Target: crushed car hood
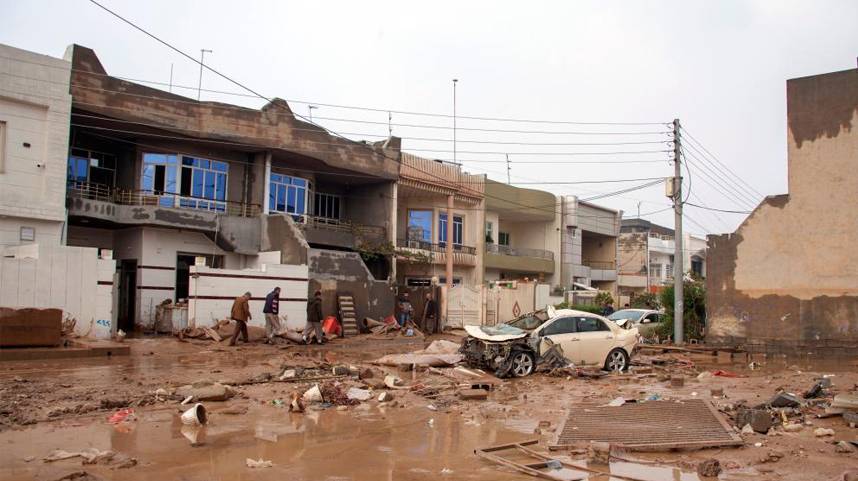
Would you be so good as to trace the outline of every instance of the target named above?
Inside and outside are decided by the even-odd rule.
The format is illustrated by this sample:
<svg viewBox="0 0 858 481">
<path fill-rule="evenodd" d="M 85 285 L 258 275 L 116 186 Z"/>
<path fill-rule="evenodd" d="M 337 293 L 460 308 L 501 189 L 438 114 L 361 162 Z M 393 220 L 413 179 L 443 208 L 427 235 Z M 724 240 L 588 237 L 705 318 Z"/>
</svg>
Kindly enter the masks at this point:
<svg viewBox="0 0 858 481">
<path fill-rule="evenodd" d="M 499 342 L 523 338 L 527 336 L 528 332 L 518 328 L 504 324 L 494 326 L 477 326 L 469 325 L 464 327 L 467 333 L 471 336 L 475 338 L 487 341 Z"/>
</svg>

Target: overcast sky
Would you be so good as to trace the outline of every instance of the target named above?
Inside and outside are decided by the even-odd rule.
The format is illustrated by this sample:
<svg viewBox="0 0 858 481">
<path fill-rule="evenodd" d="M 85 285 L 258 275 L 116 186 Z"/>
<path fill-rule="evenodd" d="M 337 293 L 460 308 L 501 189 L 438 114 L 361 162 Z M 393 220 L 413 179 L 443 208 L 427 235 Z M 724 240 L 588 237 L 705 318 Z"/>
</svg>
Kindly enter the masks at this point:
<svg viewBox="0 0 858 481">
<path fill-rule="evenodd" d="M 676 118 L 718 161 L 689 149 L 693 203 L 729 210 L 749 210 L 762 195 L 786 193 L 785 79 L 856 67 L 858 52 L 858 3 L 852 0 L 807 2 L 777 1 L 552 2 L 492 1 L 379 2 L 367 1 L 148 1 L 102 0 L 105 5 L 194 56 L 207 47 L 206 63 L 268 96 L 318 103 L 376 108 L 382 112 L 320 106 L 312 112 L 318 123 L 350 137 L 377 140 L 388 133 L 388 110 L 452 115 L 452 78 L 458 78 L 457 111 L 459 116 L 574 122 L 669 122 Z M 638 179 L 673 175 L 667 153 L 604 154 L 619 151 L 659 151 L 669 149 L 667 135 L 631 133 L 665 131 L 664 125 L 588 125 L 458 119 L 456 157 L 469 170 L 506 182 L 506 164 L 496 162 L 510 153 L 513 183 L 586 198 L 646 183 L 560 184 L 590 180 Z M 197 87 L 199 67 L 84 0 L 24 1 L 3 0 L 0 18 L 0 43 L 59 57 L 72 42 L 93 48 L 111 75 L 168 83 L 173 63 L 173 84 Z M 392 113 L 393 133 L 404 138 L 404 149 L 430 158 L 453 159 L 452 118 Z M 593 201 L 623 211 L 628 216 L 656 211 L 669 206 L 661 185 Z M 732 231 L 745 215 L 711 212 L 688 206 L 686 230 L 700 234 Z M 202 98 L 260 107 L 259 99 L 204 93 Z M 205 73 L 202 88 L 240 92 L 239 87 Z M 674 216 L 668 211 L 643 217 L 672 228 Z M 726 180 L 731 175 L 716 163 L 722 162 L 748 184 Z M 295 112 L 307 116 L 308 104 L 290 102 Z M 608 143 L 617 145 L 545 145 L 552 144 Z M 195 98 L 196 90 L 173 90 Z M 346 122 L 327 118 L 377 122 Z"/>
</svg>

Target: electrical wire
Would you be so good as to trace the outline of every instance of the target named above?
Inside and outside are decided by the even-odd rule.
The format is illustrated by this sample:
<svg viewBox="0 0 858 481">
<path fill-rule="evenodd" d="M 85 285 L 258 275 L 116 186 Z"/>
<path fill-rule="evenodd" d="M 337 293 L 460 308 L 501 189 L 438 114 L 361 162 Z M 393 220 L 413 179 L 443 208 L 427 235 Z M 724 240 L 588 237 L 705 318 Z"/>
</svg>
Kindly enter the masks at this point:
<svg viewBox="0 0 858 481">
<path fill-rule="evenodd" d="M 715 176 L 709 173 L 709 171 L 705 169 L 699 168 L 701 165 L 694 162 L 690 159 L 696 159 L 696 157 L 683 149 L 682 154 L 687 160 L 687 165 L 699 167 L 698 168 L 699 173 L 703 175 L 700 179 L 705 183 L 722 194 L 726 198 L 732 201 L 737 205 L 743 208 L 748 208 L 748 206 L 755 206 L 754 202 L 740 195 L 737 195 L 735 190 L 732 190 Z M 712 182 L 705 179 L 709 178 Z"/>
<path fill-rule="evenodd" d="M 698 166 L 712 173 L 714 180 L 718 181 L 719 185 L 723 185 L 740 198 L 754 206 L 758 204 L 758 197 L 754 194 L 749 193 L 747 189 L 743 189 L 740 184 L 722 174 L 717 166 L 704 157 L 700 157 L 688 150 L 683 146 L 683 152 L 699 162 Z M 692 145 L 691 149 L 696 151 Z"/>
<path fill-rule="evenodd" d="M 702 145 L 702 143 L 695 138 L 684 126 L 680 126 L 681 129 L 692 142 L 698 146 L 704 151 L 716 162 L 728 172 L 734 176 L 738 181 L 743 184 L 755 194 L 759 197 L 763 198 L 765 196 L 755 189 L 749 184 L 744 181 L 740 176 L 733 171 L 725 164 L 721 162 L 718 158 Z"/>
<path fill-rule="evenodd" d="M 709 207 L 688 202 L 687 205 L 703 209 L 712 211 L 725 213 L 742 214 L 750 214 L 754 211 L 742 211 L 723 209 Z"/>
</svg>

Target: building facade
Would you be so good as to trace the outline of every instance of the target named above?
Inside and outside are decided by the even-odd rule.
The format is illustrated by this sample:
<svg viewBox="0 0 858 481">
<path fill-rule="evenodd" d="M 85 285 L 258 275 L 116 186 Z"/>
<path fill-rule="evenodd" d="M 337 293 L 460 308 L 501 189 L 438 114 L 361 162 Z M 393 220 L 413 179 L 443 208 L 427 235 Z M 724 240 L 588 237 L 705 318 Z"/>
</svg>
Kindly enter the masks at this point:
<svg viewBox="0 0 858 481">
<path fill-rule="evenodd" d="M 64 191 L 71 102 L 69 91 L 70 62 L 0 44 L 0 247 L 36 243 L 48 246 L 57 246 L 65 243 L 66 212 Z"/>
<path fill-rule="evenodd" d="M 853 355 L 858 345 L 858 259 L 851 254 L 858 235 L 855 214 L 858 210 L 858 172 L 855 168 L 858 158 L 858 68 L 787 80 L 788 162 L 788 193 L 766 198 L 733 233 L 709 236 L 710 251 L 707 260 L 707 307 L 710 326 L 707 336 L 709 342 L 743 343 L 750 348 L 785 350 L 822 348 L 833 354 L 838 347 Z"/>
<path fill-rule="evenodd" d="M 395 241 L 395 184 L 399 170 L 398 138 L 379 144 L 348 141 L 295 117 L 286 102 L 277 98 L 258 110 L 215 102 L 202 102 L 109 76 L 92 49 L 72 45 L 66 54 L 72 65 L 72 123 L 67 159 L 68 244 L 111 250 L 120 267 L 118 320 L 122 329 L 152 326 L 157 305 L 167 299 L 178 303 L 195 295 L 189 291 L 192 264 L 236 270 L 258 266 L 261 253 L 277 252 L 281 264 L 309 265 L 309 290 L 320 289 L 325 293 L 326 312 L 336 313 L 336 296 L 346 289 L 354 296 L 358 316 L 379 315 L 390 293 L 378 299 L 370 298 L 391 274 L 391 256 L 375 256 L 366 264 L 360 251 Z M 309 292 L 285 292 L 282 297 L 295 301 L 306 300 Z M 264 297 L 264 292 L 253 293 L 255 301 Z M 237 283 L 235 296 L 244 291 Z"/>
<path fill-rule="evenodd" d="M 672 284 L 674 279 L 675 233 L 673 229 L 667 228 L 642 219 L 624 219 L 622 225 L 619 240 L 619 295 L 633 297 L 645 292 L 658 293 L 665 286 Z M 701 279 L 705 278 L 706 240 L 686 233 L 683 241 L 684 266 L 686 274 Z"/>
<path fill-rule="evenodd" d="M 617 244 L 623 212 L 610 209 L 580 200 L 575 196 L 562 196 L 561 201 L 562 215 L 560 256 L 561 284 L 566 289 L 586 286 L 617 294 L 617 265 L 618 255 Z"/>
<path fill-rule="evenodd" d="M 434 277 L 441 284 L 448 284 L 448 271 L 452 271 L 452 284 L 473 287 L 482 285 L 484 277 L 484 262 L 485 238 L 483 230 L 485 215 L 485 176 L 469 174 L 456 165 L 403 153 L 396 197 L 397 212 L 396 229 L 396 279 L 398 284 L 407 287 L 422 287 L 430 285 Z M 448 239 L 451 235 L 452 241 L 448 249 Z"/>
<path fill-rule="evenodd" d="M 486 180 L 485 261 L 485 280 L 490 281 L 514 280 L 527 278 L 554 286 L 559 284 L 561 224 L 560 204 L 554 194 L 538 190 L 521 188 L 494 181 Z"/>
</svg>

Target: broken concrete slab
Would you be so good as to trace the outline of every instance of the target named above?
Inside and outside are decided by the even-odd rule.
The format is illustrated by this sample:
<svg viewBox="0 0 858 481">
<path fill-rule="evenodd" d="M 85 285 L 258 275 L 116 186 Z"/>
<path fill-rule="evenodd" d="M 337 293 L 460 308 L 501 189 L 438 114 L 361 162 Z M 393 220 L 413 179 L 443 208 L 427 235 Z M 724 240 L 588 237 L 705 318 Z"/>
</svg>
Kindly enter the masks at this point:
<svg viewBox="0 0 858 481">
<path fill-rule="evenodd" d="M 196 401 L 226 401 L 235 395 L 235 391 L 230 386 L 218 383 L 208 382 L 199 382 L 191 385 L 180 386 L 176 391 L 176 395 L 183 398 L 190 396 Z"/>
<path fill-rule="evenodd" d="M 743 427 L 746 425 L 750 425 L 755 432 L 762 433 L 767 433 L 773 424 L 771 415 L 768 411 L 760 409 L 742 409 L 737 412 L 736 419 L 736 425 Z"/>
</svg>

